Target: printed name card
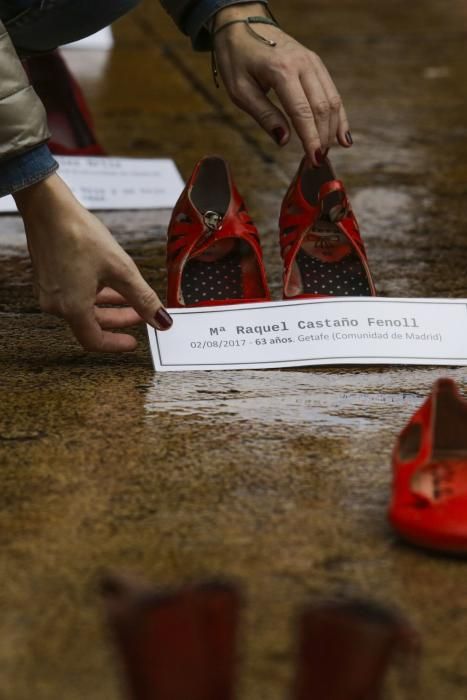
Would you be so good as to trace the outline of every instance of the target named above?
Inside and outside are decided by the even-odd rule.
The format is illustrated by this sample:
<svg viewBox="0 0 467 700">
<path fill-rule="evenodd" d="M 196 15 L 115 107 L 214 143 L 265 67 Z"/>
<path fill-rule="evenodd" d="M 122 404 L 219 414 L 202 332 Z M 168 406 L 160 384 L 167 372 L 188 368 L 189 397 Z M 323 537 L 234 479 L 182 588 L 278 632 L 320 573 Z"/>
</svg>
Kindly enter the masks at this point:
<svg viewBox="0 0 467 700">
<path fill-rule="evenodd" d="M 95 210 L 166 209 L 174 206 L 184 186 L 183 180 L 172 159 L 155 159 L 79 156 L 54 156 L 60 166 L 58 172 L 77 198 L 87 209 Z M 15 212 L 16 206 L 12 196 L 0 198 L 0 213 Z"/>
<path fill-rule="evenodd" d="M 467 300 L 430 299 L 342 298 L 334 298 L 169 310 L 175 322 L 169 331 L 159 332 L 147 326 L 155 371 L 168 371 L 277 368 L 299 366 L 354 364 L 448 365 L 467 366 Z"/>
</svg>

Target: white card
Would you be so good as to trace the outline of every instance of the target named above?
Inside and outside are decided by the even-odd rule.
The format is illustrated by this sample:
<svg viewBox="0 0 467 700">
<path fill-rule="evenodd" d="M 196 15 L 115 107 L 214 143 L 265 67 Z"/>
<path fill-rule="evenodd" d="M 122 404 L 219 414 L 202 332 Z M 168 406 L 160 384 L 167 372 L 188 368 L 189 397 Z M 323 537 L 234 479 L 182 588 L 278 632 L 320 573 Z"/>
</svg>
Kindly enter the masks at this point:
<svg viewBox="0 0 467 700">
<path fill-rule="evenodd" d="M 55 156 L 60 167 L 58 172 L 71 189 L 79 201 L 88 209 L 97 210 L 163 209 L 173 207 L 185 185 L 172 159 L 147 159 L 108 157 Z M 12 196 L 0 198 L 0 212 L 13 212 L 17 210 Z"/>
<path fill-rule="evenodd" d="M 340 298 L 334 297 L 309 300 L 169 310 L 175 322 L 170 330 L 159 332 L 148 326 L 151 351 L 155 369 L 162 372 L 196 370 L 258 369 L 301 366 L 352 364 L 450 365 L 467 366 L 467 300 L 374 298 L 366 297 Z"/>
<path fill-rule="evenodd" d="M 114 42 L 112 30 L 110 26 L 108 26 L 93 34 L 80 40 L 65 45 L 65 49 L 92 49 L 109 50 L 114 46 Z"/>
</svg>

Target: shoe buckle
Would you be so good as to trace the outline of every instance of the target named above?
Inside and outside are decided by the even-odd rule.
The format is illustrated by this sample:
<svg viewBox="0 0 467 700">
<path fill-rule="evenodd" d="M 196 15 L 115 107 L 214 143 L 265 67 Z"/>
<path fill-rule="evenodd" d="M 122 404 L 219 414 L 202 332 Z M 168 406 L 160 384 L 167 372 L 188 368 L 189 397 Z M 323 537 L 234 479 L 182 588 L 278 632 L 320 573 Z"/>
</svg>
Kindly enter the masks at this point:
<svg viewBox="0 0 467 700">
<path fill-rule="evenodd" d="M 223 219 L 222 215 L 217 212 L 212 210 L 209 210 L 204 213 L 203 218 L 205 226 L 206 226 L 208 235 L 210 235 L 221 228 Z"/>
</svg>

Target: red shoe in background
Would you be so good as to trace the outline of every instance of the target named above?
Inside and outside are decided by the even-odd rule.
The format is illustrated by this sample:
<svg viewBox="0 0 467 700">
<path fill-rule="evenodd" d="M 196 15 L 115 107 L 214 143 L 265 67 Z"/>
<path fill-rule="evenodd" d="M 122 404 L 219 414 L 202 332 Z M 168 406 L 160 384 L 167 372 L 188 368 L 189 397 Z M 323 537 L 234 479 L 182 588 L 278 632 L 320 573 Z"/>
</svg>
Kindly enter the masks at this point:
<svg viewBox="0 0 467 700">
<path fill-rule="evenodd" d="M 453 380 L 445 378 L 435 382 L 431 395 L 414 415 L 399 436 L 393 455 L 393 491 L 389 514 L 390 522 L 400 535 L 411 542 L 423 547 L 452 553 L 467 554 L 467 401 L 461 397 Z"/>
<path fill-rule="evenodd" d="M 270 301 L 270 296 L 266 279 L 258 233 L 233 182 L 227 163 L 220 157 L 212 156 L 201 159 L 196 166 L 186 187 L 174 208 L 168 231 L 167 258 L 168 280 L 167 303 L 168 307 L 200 306 Z"/>
<path fill-rule="evenodd" d="M 319 169 L 310 167 L 304 157 L 283 201 L 280 218 L 280 243 L 284 266 L 284 285 L 283 298 L 287 300 L 333 296 L 374 296 L 376 292 L 356 219 L 353 213 L 342 182 L 336 179 L 328 158 Z"/>
<path fill-rule="evenodd" d="M 97 141 L 94 131 L 91 115 L 80 87 L 67 67 L 65 62 L 58 51 L 29 57 L 25 63 L 25 68 L 36 92 L 45 106 L 51 138 L 48 144 L 51 151 L 57 155 L 105 155 L 105 152 Z"/>
<path fill-rule="evenodd" d="M 163 590 L 120 576 L 107 576 L 102 585 L 108 620 L 124 668 L 128 691 L 124 696 L 136 700 L 233 700 L 235 692 L 237 632 L 240 603 L 240 596 L 232 585 L 214 582 L 184 587 L 178 590 Z"/>
<path fill-rule="evenodd" d="M 297 672 L 292 696 L 293 700 L 381 700 L 386 694 L 389 671 L 397 662 L 402 663 L 416 680 L 420 647 L 419 638 L 411 624 L 398 613 L 369 601 L 345 600 L 313 605 L 301 613 L 299 622 L 298 659 Z M 411 698 L 419 696 L 410 676 L 410 689 L 415 692 L 406 695 Z"/>
</svg>

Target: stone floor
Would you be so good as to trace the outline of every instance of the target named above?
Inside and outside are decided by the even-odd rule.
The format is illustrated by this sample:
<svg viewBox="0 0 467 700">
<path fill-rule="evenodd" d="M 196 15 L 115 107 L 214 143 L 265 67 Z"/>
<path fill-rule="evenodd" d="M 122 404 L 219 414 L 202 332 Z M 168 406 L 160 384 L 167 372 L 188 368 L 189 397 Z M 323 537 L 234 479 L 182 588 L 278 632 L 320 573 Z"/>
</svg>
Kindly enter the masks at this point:
<svg viewBox="0 0 467 700">
<path fill-rule="evenodd" d="M 245 591 L 241 696 L 245 700 L 282 699 L 290 679 L 294 615 L 304 601 L 358 594 L 400 608 L 421 632 L 424 650 L 417 697 L 431 700 L 467 697 L 467 605 L 465 596 L 466 562 L 429 555 L 399 542 L 384 520 L 390 485 L 390 453 L 396 434 L 439 376 L 449 374 L 467 391 L 467 371 L 453 368 L 347 368 L 154 376 L 143 331 L 137 353 L 123 357 L 84 355 L 61 322 L 40 313 L 31 288 L 31 272 L 24 241 L 10 217 L 0 218 L 0 404 L 0 544 L 0 698 L 10 700 L 116 700 L 121 697 L 115 661 L 103 627 L 96 583 L 103 568 L 134 571 L 161 585 L 219 575 L 239 580 Z M 275 0 L 274 6 L 284 27 L 323 57 L 338 85 L 350 115 L 355 148 L 331 154 L 337 171 L 348 186 L 362 227 L 378 289 L 383 296 L 467 297 L 467 81 L 467 13 L 464 0 L 401 2 Z M 274 295 L 281 294 L 276 222 L 281 197 L 301 155 L 297 142 L 281 151 L 211 83 L 208 56 L 194 55 L 154 1 L 149 1 L 115 27 L 116 45 L 110 56 L 98 51 L 68 51 L 66 56 L 88 95 L 103 145 L 113 154 L 174 157 L 185 177 L 199 157 L 211 151 L 226 155 L 261 231 Z M 164 241 L 167 213 L 123 213 L 102 216 L 157 289 L 164 289 Z M 403 683 L 387 697 L 410 697 Z"/>
</svg>

